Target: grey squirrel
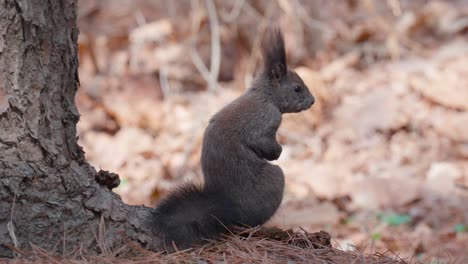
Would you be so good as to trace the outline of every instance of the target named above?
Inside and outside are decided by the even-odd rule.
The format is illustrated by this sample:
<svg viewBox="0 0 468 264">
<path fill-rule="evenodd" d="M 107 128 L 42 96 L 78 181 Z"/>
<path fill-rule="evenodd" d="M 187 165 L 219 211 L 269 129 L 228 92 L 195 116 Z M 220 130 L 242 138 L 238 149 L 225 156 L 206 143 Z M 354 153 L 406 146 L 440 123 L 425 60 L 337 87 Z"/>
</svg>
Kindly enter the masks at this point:
<svg viewBox="0 0 468 264">
<path fill-rule="evenodd" d="M 284 175 L 280 167 L 268 162 L 279 158 L 283 149 L 276 139 L 276 132 L 280 125 L 283 113 L 299 112 L 310 108 L 315 100 L 308 88 L 297 74 L 287 68 L 284 40 L 281 30 L 274 28 L 269 31 L 262 44 L 262 51 L 264 62 L 263 71 L 256 77 L 251 86 L 244 94 L 226 106 L 211 118 L 203 139 L 201 162 L 204 179 L 204 186 L 199 186 L 189 183 L 184 184 L 171 193 L 156 207 L 156 228 L 163 234 L 165 245 L 171 247 L 174 243 L 179 250 L 197 244 L 203 243 L 204 239 L 211 239 L 225 232 L 232 226 L 252 226 L 262 225 L 273 216 L 282 201 L 284 186 Z"/>
</svg>

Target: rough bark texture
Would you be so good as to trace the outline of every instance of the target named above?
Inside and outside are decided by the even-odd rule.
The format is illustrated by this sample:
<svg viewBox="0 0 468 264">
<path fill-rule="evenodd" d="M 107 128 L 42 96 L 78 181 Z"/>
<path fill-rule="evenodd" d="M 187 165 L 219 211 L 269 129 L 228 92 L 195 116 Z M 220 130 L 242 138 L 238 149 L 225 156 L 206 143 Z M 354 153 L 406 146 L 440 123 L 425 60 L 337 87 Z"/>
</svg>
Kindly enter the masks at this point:
<svg viewBox="0 0 468 264">
<path fill-rule="evenodd" d="M 76 25 L 77 0 L 38 1 L 34 0 L 0 0 L 0 82 L 9 105 L 0 113 L 0 257 L 14 255 L 8 245 L 27 248 L 31 243 L 50 251 L 57 250 L 61 253 L 68 253 L 80 247 L 90 252 L 98 252 L 116 248 L 128 243 L 127 239 L 154 248 L 158 239 L 153 236 L 151 226 L 147 220 L 151 218 L 151 209 L 143 207 L 133 207 L 122 203 L 119 197 L 95 181 L 96 171 L 86 162 L 82 149 L 77 145 L 76 130 L 79 114 L 74 102 L 75 95 L 78 85 L 77 37 L 79 32 Z"/>
</svg>

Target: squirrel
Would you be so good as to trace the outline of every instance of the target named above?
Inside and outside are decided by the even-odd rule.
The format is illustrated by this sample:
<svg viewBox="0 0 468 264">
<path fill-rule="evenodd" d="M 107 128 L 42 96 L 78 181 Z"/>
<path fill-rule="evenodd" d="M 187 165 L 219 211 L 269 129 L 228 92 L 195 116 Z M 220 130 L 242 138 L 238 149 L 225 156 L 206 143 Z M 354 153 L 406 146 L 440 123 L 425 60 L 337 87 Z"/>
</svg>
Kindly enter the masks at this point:
<svg viewBox="0 0 468 264">
<path fill-rule="evenodd" d="M 281 168 L 268 162 L 279 159 L 282 149 L 276 138 L 276 134 L 282 119 L 282 114 L 298 112 L 309 109 L 313 104 L 315 99 L 298 74 L 287 68 L 285 47 L 283 33 L 278 27 L 269 30 L 262 43 L 263 69 L 245 93 L 226 106 L 211 118 L 204 134 L 201 158 L 201 163 L 204 180 L 204 186 L 187 183 L 179 187 L 168 195 L 156 208 L 156 228 L 163 234 L 165 246 L 174 246 L 178 249 L 185 249 L 209 239 L 215 238 L 233 226 L 255 226 L 262 225 L 272 217 L 277 210 L 282 200 L 284 188 L 284 175 Z"/>
</svg>

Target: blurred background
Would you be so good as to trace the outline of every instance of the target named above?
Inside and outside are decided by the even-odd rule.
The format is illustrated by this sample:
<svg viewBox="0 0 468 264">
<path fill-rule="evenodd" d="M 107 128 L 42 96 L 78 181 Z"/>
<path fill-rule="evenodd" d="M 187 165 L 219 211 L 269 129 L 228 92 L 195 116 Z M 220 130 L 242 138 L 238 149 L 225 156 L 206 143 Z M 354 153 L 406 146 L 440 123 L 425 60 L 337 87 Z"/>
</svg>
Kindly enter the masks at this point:
<svg viewBox="0 0 468 264">
<path fill-rule="evenodd" d="M 82 117 L 78 125 L 80 142 L 89 161 L 97 168 L 118 173 L 123 183 L 115 190 L 126 203 L 153 206 L 173 188 L 184 181 L 202 182 L 200 155 L 203 132 L 211 115 L 245 91 L 261 65 L 260 42 L 268 26 L 279 25 L 284 30 L 289 67 L 297 70 L 317 99 L 315 105 L 306 112 L 285 116 L 277 138 L 283 146 L 283 154 L 276 163 L 284 169 L 287 183 L 283 205 L 268 225 L 284 228 L 303 228 L 310 231 L 325 230 L 333 236 L 335 246 L 347 249 L 389 250 L 413 259 L 468 260 L 468 1 L 404 0 L 349 0 L 345 1 L 305 0 L 195 0 L 191 1 L 153 0 L 79 0 L 80 87 L 76 100 Z"/>
</svg>

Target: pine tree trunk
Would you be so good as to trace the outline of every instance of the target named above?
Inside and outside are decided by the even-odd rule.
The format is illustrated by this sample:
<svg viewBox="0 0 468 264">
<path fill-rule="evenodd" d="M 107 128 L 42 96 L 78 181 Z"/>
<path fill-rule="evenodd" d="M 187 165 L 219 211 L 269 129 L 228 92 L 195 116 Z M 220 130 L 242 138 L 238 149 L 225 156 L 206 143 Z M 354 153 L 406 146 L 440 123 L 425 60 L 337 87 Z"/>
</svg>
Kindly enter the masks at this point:
<svg viewBox="0 0 468 264">
<path fill-rule="evenodd" d="M 80 247 L 89 252 L 101 252 L 118 248 L 132 241 L 153 249 L 158 241 L 151 228 L 151 209 L 125 205 L 118 196 L 96 182 L 96 172 L 85 160 L 83 151 L 77 143 L 76 126 L 80 116 L 73 100 L 78 87 L 77 24 L 77 0 L 38 1 L 34 0 L 0 0 L 0 101 L 7 100 L 6 108 L 0 108 L 0 257 L 14 255 L 10 245 L 22 248 L 29 247 L 31 243 L 49 251 L 61 253 L 70 253 Z"/>
</svg>

